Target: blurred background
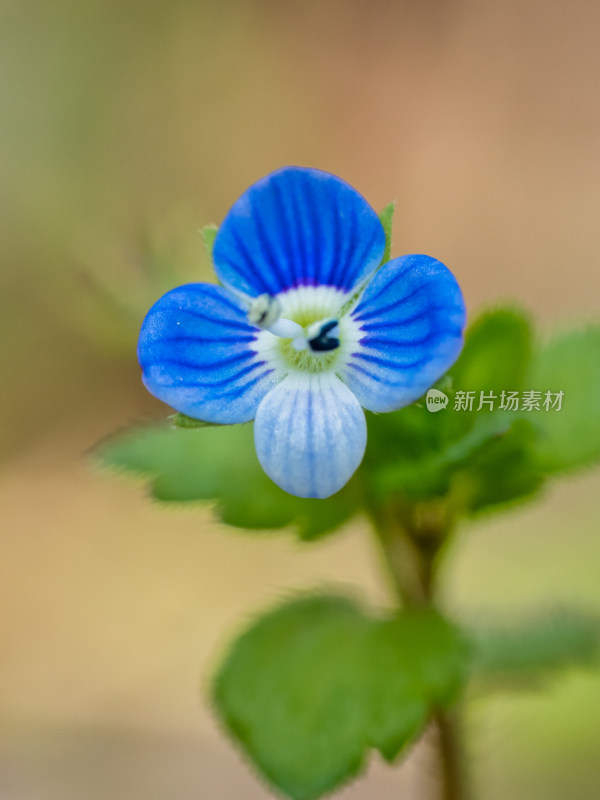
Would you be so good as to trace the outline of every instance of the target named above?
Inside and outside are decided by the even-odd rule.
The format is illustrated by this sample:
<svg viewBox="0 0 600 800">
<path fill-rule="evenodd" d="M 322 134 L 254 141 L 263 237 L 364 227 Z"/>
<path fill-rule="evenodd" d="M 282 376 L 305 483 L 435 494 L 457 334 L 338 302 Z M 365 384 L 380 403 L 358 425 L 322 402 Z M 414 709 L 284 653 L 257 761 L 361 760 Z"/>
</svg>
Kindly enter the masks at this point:
<svg viewBox="0 0 600 800">
<path fill-rule="evenodd" d="M 470 308 L 514 298 L 532 310 L 542 330 L 598 315 L 599 273 L 600 97 L 598 93 L 600 5 L 591 0 L 420 0 L 286 0 L 169 0 L 0 1 L 0 364 L 1 650 L 0 797 L 4 800 L 266 798 L 270 796 L 216 728 L 203 689 L 223 645 L 244 620 L 289 588 L 329 582 L 360 585 L 372 602 L 385 602 L 377 558 L 362 522 L 319 544 L 299 545 L 287 533 L 250 535 L 217 527 L 207 509 L 162 509 L 145 498 L 143 486 L 94 471 L 86 455 L 96 442 L 120 427 L 167 412 L 142 389 L 134 353 L 139 323 L 150 304 L 169 287 L 211 275 L 197 229 L 219 219 L 247 185 L 274 168 L 291 163 L 328 169 L 354 184 L 377 209 L 396 197 L 394 253 L 425 252 L 444 260 L 458 276 Z M 542 504 L 464 528 L 454 547 L 446 596 L 455 613 L 471 619 L 499 607 L 504 615 L 569 603 L 600 611 L 599 475 L 587 475 L 548 492 Z M 474 698 L 468 708 L 466 731 L 478 800 L 530 798 L 589 800 L 600 787 L 600 678 L 575 671 L 557 679 L 546 693 Z M 398 772 L 372 761 L 367 775 L 338 796 L 347 800 L 423 797 L 431 775 L 419 749 Z"/>
</svg>

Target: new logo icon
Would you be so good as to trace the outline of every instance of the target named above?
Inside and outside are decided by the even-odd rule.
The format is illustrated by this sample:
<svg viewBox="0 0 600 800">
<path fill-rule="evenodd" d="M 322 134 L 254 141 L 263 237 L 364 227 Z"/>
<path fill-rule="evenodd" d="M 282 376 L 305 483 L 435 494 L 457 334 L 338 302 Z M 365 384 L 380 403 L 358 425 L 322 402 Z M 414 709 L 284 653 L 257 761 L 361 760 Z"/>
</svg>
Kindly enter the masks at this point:
<svg viewBox="0 0 600 800">
<path fill-rule="evenodd" d="M 448 396 L 444 393 L 436 389 L 428 389 L 426 396 L 426 407 L 428 411 L 435 413 L 445 408 L 448 403 Z"/>
</svg>

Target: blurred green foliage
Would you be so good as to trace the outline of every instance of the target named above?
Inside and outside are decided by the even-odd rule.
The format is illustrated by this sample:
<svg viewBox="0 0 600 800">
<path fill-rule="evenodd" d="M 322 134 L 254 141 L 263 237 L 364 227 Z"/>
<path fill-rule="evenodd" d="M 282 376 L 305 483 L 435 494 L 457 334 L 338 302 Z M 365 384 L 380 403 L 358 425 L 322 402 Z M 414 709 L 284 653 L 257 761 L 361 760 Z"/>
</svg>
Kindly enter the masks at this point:
<svg viewBox="0 0 600 800">
<path fill-rule="evenodd" d="M 533 422 L 537 434 L 535 450 L 536 462 L 545 474 L 565 473 L 575 469 L 593 465 L 600 457 L 600 325 L 589 325 L 584 328 L 555 336 L 532 363 L 530 381 L 533 387 L 565 391 L 563 408 L 559 413 L 537 414 Z"/>
<path fill-rule="evenodd" d="M 561 609 L 551 613 L 547 612 L 529 620 L 522 620 L 517 624 L 490 625 L 470 633 L 470 640 L 472 645 L 471 662 L 474 680 L 486 688 L 534 688 L 566 668 L 574 666 L 583 667 L 598 666 L 600 659 L 600 621 L 597 616 L 572 610 Z"/>
</svg>

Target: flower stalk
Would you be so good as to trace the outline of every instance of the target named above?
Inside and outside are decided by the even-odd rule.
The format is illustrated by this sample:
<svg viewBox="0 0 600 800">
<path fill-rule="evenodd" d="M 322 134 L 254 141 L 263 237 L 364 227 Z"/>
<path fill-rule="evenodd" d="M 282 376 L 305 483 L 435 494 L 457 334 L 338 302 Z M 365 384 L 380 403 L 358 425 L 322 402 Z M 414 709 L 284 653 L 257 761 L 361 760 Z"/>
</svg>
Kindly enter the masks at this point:
<svg viewBox="0 0 600 800">
<path fill-rule="evenodd" d="M 396 599 L 402 608 L 438 608 L 437 589 L 437 568 L 440 553 L 447 541 L 453 521 L 447 505 L 430 504 L 422 507 L 418 504 L 407 506 L 399 505 L 391 506 L 383 510 L 371 508 L 371 516 Z M 435 731 L 434 743 L 436 762 L 436 771 L 439 781 L 439 800 L 468 800 L 468 792 L 461 743 L 459 718 L 456 709 L 451 712 L 439 708 L 431 721 Z"/>
</svg>

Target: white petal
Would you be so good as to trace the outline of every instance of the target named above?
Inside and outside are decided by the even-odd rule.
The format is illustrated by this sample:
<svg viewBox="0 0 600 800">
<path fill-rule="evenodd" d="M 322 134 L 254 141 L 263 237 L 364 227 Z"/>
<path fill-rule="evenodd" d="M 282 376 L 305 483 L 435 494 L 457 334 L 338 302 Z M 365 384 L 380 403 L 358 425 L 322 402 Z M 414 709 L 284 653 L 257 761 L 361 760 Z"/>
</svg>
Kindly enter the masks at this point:
<svg viewBox="0 0 600 800">
<path fill-rule="evenodd" d="M 269 477 L 284 490 L 296 496 L 326 498 L 341 489 L 358 467 L 363 457 L 366 445 L 366 421 L 362 410 L 355 396 L 333 373 L 318 373 L 316 374 L 290 375 L 268 393 L 261 402 L 257 411 L 254 430 L 257 455 L 262 466 Z"/>
</svg>

